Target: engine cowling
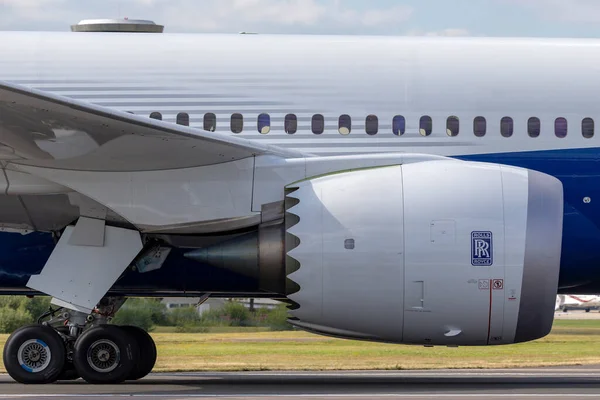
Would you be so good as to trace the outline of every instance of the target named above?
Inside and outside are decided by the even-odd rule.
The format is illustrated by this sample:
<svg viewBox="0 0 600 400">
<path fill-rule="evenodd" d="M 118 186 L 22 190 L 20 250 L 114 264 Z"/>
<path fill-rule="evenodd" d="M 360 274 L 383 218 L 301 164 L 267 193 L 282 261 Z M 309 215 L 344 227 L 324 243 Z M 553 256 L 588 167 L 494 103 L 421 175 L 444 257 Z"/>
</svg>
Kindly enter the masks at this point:
<svg viewBox="0 0 600 400">
<path fill-rule="evenodd" d="M 287 187 L 286 206 L 286 263 L 289 297 L 295 304 L 291 312 L 295 325 L 314 332 L 341 337 L 399 343 L 441 345 L 483 345 L 515 343 L 538 339 L 548 334 L 552 326 L 558 282 L 562 234 L 563 192 L 561 182 L 548 175 L 533 171 L 497 165 L 454 161 L 433 161 L 406 165 L 346 172 L 303 181 Z"/>
</svg>

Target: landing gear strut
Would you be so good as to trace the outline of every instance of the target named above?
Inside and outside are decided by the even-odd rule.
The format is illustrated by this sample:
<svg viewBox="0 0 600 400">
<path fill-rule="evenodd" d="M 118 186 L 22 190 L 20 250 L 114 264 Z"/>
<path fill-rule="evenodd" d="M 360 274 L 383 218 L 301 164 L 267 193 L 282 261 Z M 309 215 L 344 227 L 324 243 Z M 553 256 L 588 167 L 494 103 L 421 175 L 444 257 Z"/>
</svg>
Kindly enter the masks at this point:
<svg viewBox="0 0 600 400">
<path fill-rule="evenodd" d="M 58 317 L 55 313 L 49 313 L 43 317 L 53 316 L 50 320 L 38 324 L 20 328 L 9 337 L 4 348 L 3 359 L 6 370 L 12 378 L 21 383 L 30 384 L 43 384 L 61 380 L 72 380 L 80 377 L 90 383 L 99 384 L 113 384 L 128 380 L 136 380 L 145 377 L 152 369 L 156 361 L 156 347 L 152 338 L 142 329 L 131 326 L 116 326 L 107 324 L 124 302 L 123 298 L 107 298 L 102 300 L 101 305 L 89 315 L 74 311 L 63 312 Z"/>
</svg>

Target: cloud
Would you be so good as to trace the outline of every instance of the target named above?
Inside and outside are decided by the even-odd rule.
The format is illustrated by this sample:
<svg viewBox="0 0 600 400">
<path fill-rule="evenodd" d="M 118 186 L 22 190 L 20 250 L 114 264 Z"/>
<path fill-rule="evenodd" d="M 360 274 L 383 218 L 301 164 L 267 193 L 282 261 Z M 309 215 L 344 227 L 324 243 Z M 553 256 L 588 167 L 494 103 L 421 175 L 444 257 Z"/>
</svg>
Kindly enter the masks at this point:
<svg viewBox="0 0 600 400">
<path fill-rule="evenodd" d="M 0 22 L 4 19 L 15 19 L 40 21 L 64 17 L 65 15 L 64 4 L 69 0 L 0 0 L 0 12 L 3 8 L 7 10 L 1 14 Z"/>
<path fill-rule="evenodd" d="M 364 10 L 350 7 L 342 0 L 333 0 L 326 8 L 326 15 L 335 22 L 341 25 L 349 26 L 354 25 L 359 25 L 367 27 L 383 27 L 408 20 L 414 13 L 414 9 L 406 5 L 399 5 L 386 8 L 368 8 Z"/>
<path fill-rule="evenodd" d="M 416 36 L 443 37 L 441 36 L 448 37 L 456 37 L 471 36 L 470 32 L 466 29 L 458 28 L 449 28 L 445 29 L 436 31 L 430 31 L 412 30 L 406 33 L 409 36 Z"/>
<path fill-rule="evenodd" d="M 67 0 L 2 0 L 0 4 L 4 6 L 11 7 L 11 8 L 25 10 L 38 9 L 50 4 L 51 5 L 56 5 L 65 2 Z"/>
<path fill-rule="evenodd" d="M 269 31 L 276 31 L 277 27 L 294 26 L 312 26 L 325 19 L 327 11 L 326 7 L 315 0 L 206 0 L 202 2 L 186 0 L 176 2 L 159 0 L 135 0 L 143 2 L 153 2 L 161 16 L 160 21 L 165 24 L 170 31 L 241 31 L 255 30 L 260 32 Z"/>
<path fill-rule="evenodd" d="M 397 6 L 387 9 L 369 10 L 362 15 L 361 22 L 366 26 L 378 26 L 378 25 L 396 22 L 402 22 L 407 20 L 411 17 L 413 13 L 413 8 L 406 6 Z"/>
<path fill-rule="evenodd" d="M 253 31 L 269 33 L 286 31 L 290 32 L 325 33 L 364 33 L 369 30 L 380 31 L 381 27 L 390 29 L 386 25 L 396 21 L 400 22 L 405 21 L 412 15 L 413 9 L 407 6 L 395 6 L 386 8 L 368 7 L 364 9 L 353 7 L 343 0 L 206 0 L 198 8 L 198 2 L 189 0 L 179 2 L 177 7 L 172 7 L 168 0 L 135 0 L 139 1 L 152 1 L 156 4 L 164 2 L 162 6 L 167 26 L 188 31 L 222 31 L 227 29 L 237 31 Z M 202 12 L 198 12 L 201 7 Z"/>
<path fill-rule="evenodd" d="M 502 2 L 516 5 L 532 9 L 541 16 L 547 19 L 572 22 L 596 23 L 600 22 L 600 2 L 596 0 L 499 0 Z"/>
<path fill-rule="evenodd" d="M 401 33 L 401 27 L 398 23 L 407 21 L 413 14 L 413 9 L 406 5 L 397 5 L 387 6 L 348 0 L 151 0 L 105 0 L 101 2 L 92 2 L 77 0 L 0 0 L 0 29 L 53 30 L 68 30 L 68 26 L 77 22 L 81 19 L 123 17 L 150 19 L 165 25 L 168 32 L 228 32 L 251 31 L 266 33 L 339 33 L 343 34 L 388 33 Z"/>
</svg>

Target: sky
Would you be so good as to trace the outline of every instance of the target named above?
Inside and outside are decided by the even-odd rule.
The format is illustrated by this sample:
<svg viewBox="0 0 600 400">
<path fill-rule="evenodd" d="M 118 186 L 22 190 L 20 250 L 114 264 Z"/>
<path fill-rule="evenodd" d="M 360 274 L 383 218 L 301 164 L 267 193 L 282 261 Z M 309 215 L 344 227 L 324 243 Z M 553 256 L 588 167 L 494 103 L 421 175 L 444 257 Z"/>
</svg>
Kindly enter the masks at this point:
<svg viewBox="0 0 600 400">
<path fill-rule="evenodd" d="M 223 32 L 236 33 L 242 31 L 264 33 L 328 34 L 467 36 L 592 37 L 600 37 L 600 0 L 0 0 L 0 30 L 41 30 L 64 31 L 81 19 L 127 17 L 131 19 L 150 19 L 165 26 L 165 32 Z"/>
</svg>

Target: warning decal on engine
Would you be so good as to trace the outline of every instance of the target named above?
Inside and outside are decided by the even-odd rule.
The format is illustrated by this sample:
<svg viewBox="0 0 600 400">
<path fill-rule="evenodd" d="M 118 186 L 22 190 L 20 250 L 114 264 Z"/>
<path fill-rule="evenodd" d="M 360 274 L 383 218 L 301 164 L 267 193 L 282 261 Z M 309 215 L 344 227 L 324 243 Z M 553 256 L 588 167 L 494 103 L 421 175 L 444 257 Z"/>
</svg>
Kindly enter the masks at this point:
<svg viewBox="0 0 600 400">
<path fill-rule="evenodd" d="M 503 290 L 504 286 L 504 280 L 502 279 L 494 279 L 493 281 L 493 285 L 492 285 L 494 290 Z"/>
<path fill-rule="evenodd" d="M 492 232 L 476 231 L 471 233 L 472 241 L 471 240 L 472 259 L 472 266 L 491 266 L 493 263 L 493 243 Z"/>
</svg>

